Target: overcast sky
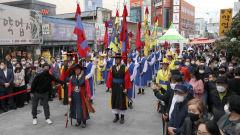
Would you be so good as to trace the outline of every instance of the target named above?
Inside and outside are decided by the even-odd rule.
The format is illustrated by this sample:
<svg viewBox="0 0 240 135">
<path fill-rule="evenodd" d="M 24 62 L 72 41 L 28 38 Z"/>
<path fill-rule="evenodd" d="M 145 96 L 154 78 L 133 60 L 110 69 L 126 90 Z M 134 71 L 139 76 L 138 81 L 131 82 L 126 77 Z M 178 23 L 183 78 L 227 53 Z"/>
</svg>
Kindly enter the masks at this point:
<svg viewBox="0 0 240 135">
<path fill-rule="evenodd" d="M 229 8 L 233 8 L 234 4 L 234 2 L 236 2 L 239 0 L 186 0 L 186 1 L 195 6 L 196 11 L 195 14 L 196 18 L 202 17 L 206 18 L 207 17 L 206 13 L 208 12 L 210 13 L 210 17 L 212 16 L 216 16 L 220 11 L 220 9 Z M 71 12 L 75 12 L 76 8 L 76 0 L 39 0 L 42 1 L 51 3 L 57 5 L 57 14 L 67 13 Z M 112 7 L 117 7 L 117 3 L 114 4 L 112 0 L 103 0 L 104 2 L 103 6 L 104 5 L 107 7 L 111 6 Z M 0 2 L 7 1 L 15 1 L 13 0 L 0 0 Z M 118 1 L 122 2 L 125 0 L 119 0 Z M 127 0 L 125 1 L 129 1 L 131 0 Z M 78 0 L 80 1 L 82 0 Z"/>
</svg>

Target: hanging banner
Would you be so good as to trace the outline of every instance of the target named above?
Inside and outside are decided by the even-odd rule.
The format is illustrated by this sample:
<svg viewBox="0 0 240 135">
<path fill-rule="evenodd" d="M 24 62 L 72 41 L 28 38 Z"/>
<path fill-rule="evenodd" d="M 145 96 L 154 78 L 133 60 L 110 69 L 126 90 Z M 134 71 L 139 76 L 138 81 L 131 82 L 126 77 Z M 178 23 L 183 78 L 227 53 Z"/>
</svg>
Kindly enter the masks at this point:
<svg viewBox="0 0 240 135">
<path fill-rule="evenodd" d="M 225 33 L 230 29 L 232 20 L 232 9 L 221 9 L 220 12 L 220 25 L 219 32 L 219 36 L 224 36 L 224 32 Z"/>
</svg>

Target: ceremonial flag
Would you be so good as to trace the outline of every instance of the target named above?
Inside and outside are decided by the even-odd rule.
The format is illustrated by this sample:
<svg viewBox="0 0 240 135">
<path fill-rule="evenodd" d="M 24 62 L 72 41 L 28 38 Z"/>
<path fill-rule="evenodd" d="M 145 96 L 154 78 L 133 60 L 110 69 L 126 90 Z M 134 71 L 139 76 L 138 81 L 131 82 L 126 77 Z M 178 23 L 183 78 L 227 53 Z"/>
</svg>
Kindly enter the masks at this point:
<svg viewBox="0 0 240 135">
<path fill-rule="evenodd" d="M 108 46 L 108 22 L 105 22 L 105 26 L 106 30 L 105 30 L 104 43 L 104 48 L 107 48 Z"/>
<path fill-rule="evenodd" d="M 148 55 L 148 51 L 150 50 L 150 37 L 148 29 L 148 18 L 149 12 L 148 7 L 146 7 L 144 21 L 143 25 L 144 31 L 145 43 L 144 50 L 144 54 L 147 58 Z"/>
<path fill-rule="evenodd" d="M 123 18 L 122 27 L 120 35 L 120 40 L 122 43 L 122 56 L 126 57 L 124 59 L 124 63 L 126 64 L 127 62 L 127 58 L 126 60 L 127 56 L 127 47 L 129 46 L 129 42 L 128 42 L 129 40 L 127 26 L 126 18 L 128 15 L 128 13 L 126 5 L 124 5 L 123 16 L 122 14 Z"/>
<path fill-rule="evenodd" d="M 136 48 L 140 53 L 141 50 L 141 43 L 140 32 L 141 26 L 141 22 L 139 22 L 138 25 L 137 33 L 135 42 Z"/>
<path fill-rule="evenodd" d="M 158 20 L 158 16 L 156 16 L 155 21 L 155 25 L 153 38 L 151 43 L 150 48 L 152 48 L 152 47 L 157 45 L 157 37 L 156 39 L 157 34 Z"/>
<path fill-rule="evenodd" d="M 129 46 L 128 51 L 130 54 L 131 50 L 131 44 L 133 35 L 131 31 L 129 34 Z"/>
<path fill-rule="evenodd" d="M 77 50 L 81 57 L 84 58 L 90 50 L 89 49 L 88 44 L 84 31 L 84 27 L 83 27 L 80 15 L 81 15 L 81 12 L 79 4 L 77 4 L 77 10 L 75 15 L 77 18 L 77 20 L 75 28 L 73 33 L 77 35 Z"/>
<path fill-rule="evenodd" d="M 119 21 L 118 23 L 119 14 L 117 9 L 115 20 L 115 24 L 114 22 L 115 26 L 114 30 L 113 28 L 113 33 L 111 38 L 109 48 L 110 48 L 116 53 L 118 53 L 119 48 L 116 46 L 119 44 L 119 40 L 118 36 L 119 38 L 117 31 L 118 33 Z"/>
</svg>

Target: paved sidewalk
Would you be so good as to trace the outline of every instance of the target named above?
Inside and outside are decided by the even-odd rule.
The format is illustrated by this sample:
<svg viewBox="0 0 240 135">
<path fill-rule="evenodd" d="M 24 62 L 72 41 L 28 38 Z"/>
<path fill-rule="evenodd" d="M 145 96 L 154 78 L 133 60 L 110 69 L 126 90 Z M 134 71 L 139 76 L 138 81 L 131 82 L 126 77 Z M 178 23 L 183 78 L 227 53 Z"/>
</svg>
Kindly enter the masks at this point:
<svg viewBox="0 0 240 135">
<path fill-rule="evenodd" d="M 134 109 L 129 109 L 125 117 L 125 124 L 121 125 L 118 123 L 113 123 L 114 116 L 111 112 L 109 105 L 110 98 L 110 94 L 105 92 L 106 88 L 102 85 L 101 86 L 97 86 L 96 95 L 94 102 L 94 106 L 96 113 L 90 115 L 91 119 L 87 121 L 87 128 L 83 129 L 80 127 L 75 127 L 75 120 L 73 120 L 73 126 L 70 125 L 70 121 L 67 129 L 65 128 L 66 118 L 64 115 L 67 111 L 67 106 L 63 106 L 57 99 L 50 103 L 51 118 L 55 124 L 49 125 L 46 124 L 43 111 L 42 106 L 38 106 L 41 111 L 42 109 L 42 113 L 38 115 L 38 125 L 32 125 L 31 104 L 21 109 L 19 109 L 0 114 L 0 135 L 64 135 L 161 135 L 162 132 L 160 114 L 156 112 L 156 99 L 153 94 L 152 90 L 149 88 L 145 91 L 145 95 L 138 95 L 134 101 Z"/>
</svg>

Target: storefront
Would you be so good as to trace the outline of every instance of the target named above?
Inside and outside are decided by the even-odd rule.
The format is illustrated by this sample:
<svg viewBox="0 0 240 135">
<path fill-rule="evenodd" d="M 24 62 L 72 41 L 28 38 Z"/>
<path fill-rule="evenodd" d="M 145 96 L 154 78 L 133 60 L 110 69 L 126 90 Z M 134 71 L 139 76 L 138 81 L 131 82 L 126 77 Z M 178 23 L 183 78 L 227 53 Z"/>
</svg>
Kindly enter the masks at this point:
<svg viewBox="0 0 240 135">
<path fill-rule="evenodd" d="M 38 58 L 40 55 L 40 44 L 42 44 L 42 16 L 40 12 L 38 11 L 30 10 L 14 7 L 4 5 L 0 4 L 0 31 L 1 29 L 0 36 L 0 60 L 3 60 L 6 55 L 6 54 L 10 54 L 14 57 L 16 57 L 20 59 L 22 57 L 34 58 Z M 17 14 L 17 13 L 21 13 L 22 14 Z"/>
<path fill-rule="evenodd" d="M 77 46 L 77 36 L 74 34 L 73 33 L 76 23 L 75 21 L 71 21 L 67 20 L 53 18 L 47 17 L 43 17 L 43 43 L 41 47 L 41 51 L 44 52 L 49 51 L 51 55 L 52 56 L 61 55 L 61 52 L 64 51 L 72 50 L 76 50 Z M 93 48 L 95 37 L 95 28 L 93 24 L 91 24 L 83 23 L 85 34 L 88 41 L 88 44 L 91 49 Z"/>
</svg>

